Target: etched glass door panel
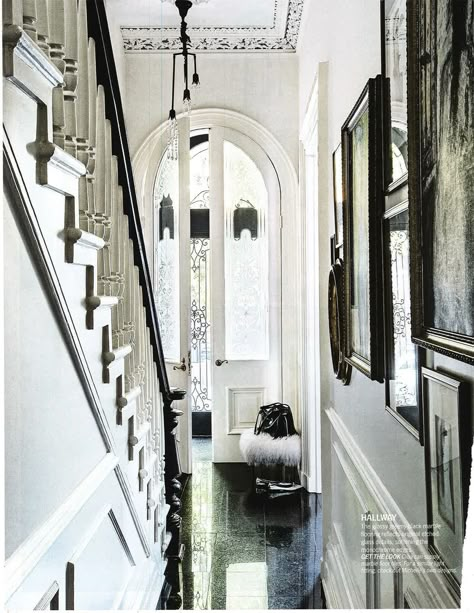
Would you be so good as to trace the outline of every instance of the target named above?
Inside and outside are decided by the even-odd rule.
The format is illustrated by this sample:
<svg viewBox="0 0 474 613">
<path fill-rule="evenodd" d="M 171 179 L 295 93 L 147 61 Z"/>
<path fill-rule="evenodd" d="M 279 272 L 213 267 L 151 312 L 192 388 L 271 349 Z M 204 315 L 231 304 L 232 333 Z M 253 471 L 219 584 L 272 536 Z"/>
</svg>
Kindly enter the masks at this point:
<svg viewBox="0 0 474 613">
<path fill-rule="evenodd" d="M 268 194 L 263 177 L 253 160 L 237 146 L 230 142 L 224 140 L 224 209 L 225 307 L 225 359 L 230 360 L 269 360 L 269 302 L 268 243 L 267 228 Z"/>
<path fill-rule="evenodd" d="M 211 335 L 210 310 L 210 246 L 209 193 L 209 146 L 207 140 L 191 148 L 190 169 L 190 219 L 191 295 L 191 408 L 193 412 L 210 411 L 212 406 L 211 393 Z"/>
<path fill-rule="evenodd" d="M 159 167 L 154 189 L 154 297 L 157 310 L 164 354 L 167 361 L 174 362 L 180 362 L 180 312 L 179 259 L 179 168 L 178 161 L 170 159 L 165 152 Z"/>
</svg>

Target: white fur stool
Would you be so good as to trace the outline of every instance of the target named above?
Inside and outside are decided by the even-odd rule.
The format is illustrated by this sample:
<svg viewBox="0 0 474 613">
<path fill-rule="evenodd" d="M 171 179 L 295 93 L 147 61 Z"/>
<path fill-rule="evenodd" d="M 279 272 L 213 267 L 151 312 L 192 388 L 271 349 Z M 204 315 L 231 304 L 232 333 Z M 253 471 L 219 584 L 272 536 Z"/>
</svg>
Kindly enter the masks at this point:
<svg viewBox="0 0 474 613">
<path fill-rule="evenodd" d="M 279 464 L 285 467 L 295 467 L 299 466 L 301 459 L 301 440 L 298 434 L 276 439 L 265 433 L 256 434 L 250 429 L 243 432 L 240 438 L 240 450 L 244 459 L 248 465 L 256 466 L 257 465 L 272 465 Z"/>
</svg>

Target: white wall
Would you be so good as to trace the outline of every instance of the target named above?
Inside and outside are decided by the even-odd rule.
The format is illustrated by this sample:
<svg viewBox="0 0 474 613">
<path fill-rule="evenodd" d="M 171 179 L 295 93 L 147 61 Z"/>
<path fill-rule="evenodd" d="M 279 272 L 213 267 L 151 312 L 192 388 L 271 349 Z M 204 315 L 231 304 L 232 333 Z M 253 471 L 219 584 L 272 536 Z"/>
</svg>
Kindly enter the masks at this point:
<svg viewBox="0 0 474 613">
<path fill-rule="evenodd" d="M 297 99 L 298 83 L 297 58 L 295 54 L 239 53 L 198 53 L 198 64 L 201 86 L 197 93 L 191 92 L 194 108 L 219 108 L 237 111 L 259 122 L 277 138 L 286 150 L 296 169 L 298 164 L 298 110 Z M 125 114 L 130 149 L 132 157 L 149 133 L 168 118 L 171 102 L 172 55 L 165 53 L 126 53 L 127 86 Z M 176 98 L 175 108 L 178 114 L 182 109 L 182 65 L 179 57 L 177 63 Z"/>
<path fill-rule="evenodd" d="M 11 210 L 9 201 L 4 204 L 4 280 L 8 290 L 5 294 L 5 364 L 5 431 L 10 434 L 5 441 L 6 466 L 5 519 L 5 552 L 7 558 L 34 530 L 38 528 L 92 470 L 105 455 L 106 450 L 76 371 L 53 312 Z"/>
<path fill-rule="evenodd" d="M 300 118 L 304 117 L 306 107 L 319 62 L 328 61 L 328 150 L 326 154 L 328 160 L 340 141 L 340 128 L 360 94 L 368 79 L 380 73 L 379 0 L 342 0 L 336 3 L 329 0 L 323 0 L 317 3 L 306 3 L 299 43 L 300 75 Z M 385 404 L 384 385 L 370 380 L 353 368 L 352 383 L 345 387 L 334 378 L 329 360 L 325 359 L 321 361 L 323 385 L 329 385 L 330 401 L 342 418 L 361 449 L 410 521 L 416 522 L 426 517 L 424 485 L 424 470 L 423 449 L 415 438 L 384 410 Z M 332 211 L 332 177 L 329 171 L 325 199 L 321 198 L 320 206 Z M 329 249 L 329 237 L 334 232 L 333 216 L 329 215 L 327 231 L 327 249 Z M 326 310 L 322 310 L 322 324 L 328 327 Z M 322 270 L 323 279 L 327 277 L 326 270 Z"/>
<path fill-rule="evenodd" d="M 302 124 L 319 63 L 328 61 L 328 150 L 319 154 L 325 155 L 329 165 L 334 150 L 340 141 L 340 128 L 356 101 L 368 79 L 381 72 L 380 45 L 380 0 L 321 0 L 317 2 L 306 2 L 298 47 L 299 65 L 299 94 L 300 126 Z M 323 352 L 321 359 L 321 385 L 328 388 L 328 405 L 332 406 L 356 444 L 408 521 L 415 524 L 427 522 L 424 465 L 424 449 L 414 437 L 385 410 L 385 394 L 384 385 L 370 380 L 353 368 L 351 384 L 345 387 L 335 379 L 328 354 Z M 335 473 L 332 429 L 323 408 L 322 425 L 323 446 L 322 469 L 324 516 L 324 536 L 326 543 L 331 529 L 331 497 L 338 500 L 343 484 L 330 482 Z M 332 207 L 332 174 L 329 166 L 325 188 L 319 191 L 320 223 L 326 223 L 326 247 L 329 251 L 329 239 L 334 230 Z M 470 382 L 474 382 L 474 367 L 428 352 L 427 365 L 461 377 Z M 321 310 L 320 327 L 328 328 L 327 308 Z M 322 279 L 326 282 L 328 270 L 321 270 Z"/>
<path fill-rule="evenodd" d="M 122 102 L 122 104 L 125 108 L 126 88 L 126 68 L 125 55 L 119 21 L 115 20 L 115 15 L 109 4 L 106 0 L 105 3 L 109 30 L 113 51 Z"/>
</svg>

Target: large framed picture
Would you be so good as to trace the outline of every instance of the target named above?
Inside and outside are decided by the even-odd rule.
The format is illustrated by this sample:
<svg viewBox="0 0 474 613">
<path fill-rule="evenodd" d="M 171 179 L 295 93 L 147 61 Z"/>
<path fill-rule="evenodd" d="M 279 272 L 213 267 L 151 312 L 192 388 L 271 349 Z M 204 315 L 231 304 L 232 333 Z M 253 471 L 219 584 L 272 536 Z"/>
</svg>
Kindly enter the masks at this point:
<svg viewBox="0 0 474 613">
<path fill-rule="evenodd" d="M 434 2 L 430 0 L 414 0 L 408 3 L 408 117 L 409 147 L 410 231 L 412 313 L 412 334 L 416 343 L 469 363 L 474 363 L 474 125 L 472 118 L 474 114 L 474 47 L 472 43 L 472 20 L 466 16 L 473 11 L 473 0 L 457 2 Z"/>
<path fill-rule="evenodd" d="M 383 345 L 381 217 L 383 205 L 382 98 L 382 78 L 380 74 L 377 78 L 369 80 L 342 128 L 343 180 L 344 205 L 343 210 L 344 240 L 344 289 L 346 336 L 346 361 L 373 380 L 383 381 Z"/>
<path fill-rule="evenodd" d="M 382 73 L 384 80 L 384 122 L 386 134 L 386 141 L 385 186 L 386 190 L 391 191 L 406 183 L 407 179 L 408 161 L 407 97 L 407 0 L 381 0 L 381 29 L 382 39 L 381 43 Z"/>
<path fill-rule="evenodd" d="M 455 594 L 459 597 L 462 568 L 462 552 L 468 499 L 470 468 L 470 452 L 472 441 L 470 407 L 467 401 L 465 384 L 451 376 L 422 367 L 422 388 L 424 415 L 425 461 L 426 471 L 428 524 L 433 527 L 428 530 L 428 546 L 432 553 L 440 558 L 446 575 Z"/>
</svg>

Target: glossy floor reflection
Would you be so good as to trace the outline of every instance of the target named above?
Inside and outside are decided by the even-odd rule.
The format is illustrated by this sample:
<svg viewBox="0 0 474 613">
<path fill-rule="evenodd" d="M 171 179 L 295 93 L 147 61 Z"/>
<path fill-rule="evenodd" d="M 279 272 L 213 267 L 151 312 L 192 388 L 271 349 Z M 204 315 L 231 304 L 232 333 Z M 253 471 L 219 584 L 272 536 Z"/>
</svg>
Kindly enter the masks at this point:
<svg viewBox="0 0 474 613">
<path fill-rule="evenodd" d="M 310 609 L 321 608 L 319 569 L 321 553 L 321 505 L 317 496 L 303 491 L 271 500 L 252 491 L 252 470 L 244 464 L 211 464 L 211 439 L 193 439 L 193 474 L 187 483 L 182 497 L 183 536 L 186 552 L 182 565 L 182 580 L 183 608 L 199 610 L 238 609 Z"/>
</svg>

